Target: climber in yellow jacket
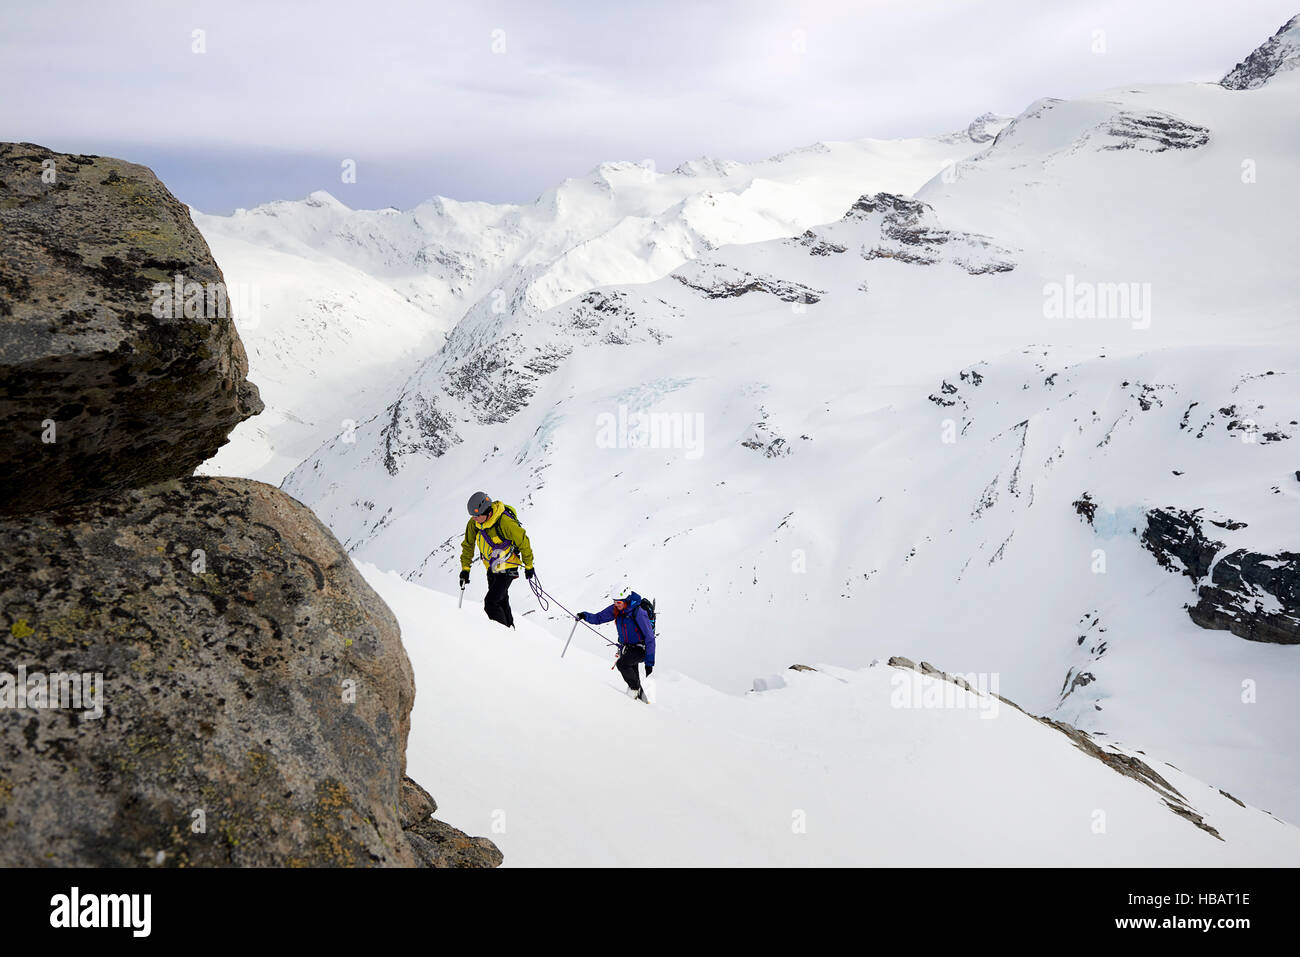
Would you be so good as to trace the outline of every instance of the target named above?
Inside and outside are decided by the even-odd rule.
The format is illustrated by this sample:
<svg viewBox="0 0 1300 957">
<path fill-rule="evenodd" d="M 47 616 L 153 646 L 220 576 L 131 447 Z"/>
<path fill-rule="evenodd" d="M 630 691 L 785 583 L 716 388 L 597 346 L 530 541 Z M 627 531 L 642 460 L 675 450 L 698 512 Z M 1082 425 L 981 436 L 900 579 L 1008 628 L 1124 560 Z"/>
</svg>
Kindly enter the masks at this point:
<svg viewBox="0 0 1300 957">
<path fill-rule="evenodd" d="M 528 580 L 534 577 L 533 554 L 526 532 L 520 524 L 514 509 L 482 492 L 476 492 L 467 502 L 470 518 L 466 527 L 461 559 L 460 588 L 467 586 L 476 543 L 487 573 L 488 591 L 484 601 L 484 609 L 489 618 L 507 627 L 514 627 L 513 617 L 508 598 L 508 587 L 518 575 L 518 568 L 523 567 Z"/>
</svg>

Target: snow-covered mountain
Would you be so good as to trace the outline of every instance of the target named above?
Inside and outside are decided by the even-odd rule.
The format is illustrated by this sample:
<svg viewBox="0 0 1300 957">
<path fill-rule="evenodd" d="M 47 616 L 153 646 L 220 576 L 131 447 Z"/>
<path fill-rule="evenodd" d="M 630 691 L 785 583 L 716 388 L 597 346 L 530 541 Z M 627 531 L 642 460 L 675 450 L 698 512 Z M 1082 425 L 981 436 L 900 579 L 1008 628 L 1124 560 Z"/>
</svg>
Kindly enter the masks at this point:
<svg viewBox="0 0 1300 957">
<path fill-rule="evenodd" d="M 341 208 L 325 194 L 317 194 L 303 204 L 278 204 L 235 217 L 233 221 L 266 219 L 270 224 L 255 232 L 252 222 L 244 232 L 228 228 L 231 222 L 191 212 L 224 272 L 241 335 L 266 397 L 266 411 L 236 427 L 229 441 L 200 472 L 245 476 L 276 484 L 329 436 L 348 437 L 350 423 L 391 400 L 391 390 L 412 372 L 424 355 L 440 347 L 450 323 L 418 306 L 389 280 L 341 260 L 273 228 L 280 215 L 291 221 Z"/>
<path fill-rule="evenodd" d="M 778 719 L 800 729 L 833 725 L 804 698 L 838 700 L 813 676 L 787 676 L 791 661 L 816 663 L 870 697 L 891 654 L 998 678 L 1001 692 L 1031 712 L 1075 725 L 1128 753 L 1147 751 L 1255 806 L 1300 822 L 1300 656 L 1299 473 L 1292 449 L 1300 434 L 1296 176 L 1300 173 L 1300 72 L 1294 70 L 1293 21 L 1218 84 L 1145 86 L 1033 103 L 1016 118 L 978 117 L 965 132 L 926 140 L 821 144 L 750 165 L 700 159 L 667 173 L 610 163 L 521 207 L 434 200 L 412 211 L 352 211 L 325 194 L 222 218 L 196 216 L 229 280 L 263 288 L 262 322 L 241 331 L 270 412 L 247 423 L 209 468 L 284 479 L 284 488 L 316 509 L 356 558 L 430 588 L 454 591 L 466 498 L 480 488 L 519 507 L 547 590 L 570 607 L 596 608 L 627 584 L 660 600 L 662 708 L 682 707 L 693 732 L 715 717 L 739 737 L 750 734 L 743 690 L 786 682 Z M 463 635 L 431 597 L 389 583 L 382 591 L 421 635 L 437 621 L 439 648 Z M 445 681 L 435 690 L 441 724 L 482 718 Z M 529 617 L 558 636 L 570 621 L 556 607 Z M 468 819 L 499 798 L 484 790 L 458 816 Z M 534 609 L 532 595 L 516 587 L 516 609 Z"/>
<path fill-rule="evenodd" d="M 1172 766 L 1159 752 L 1127 749 L 1027 715 L 991 687 L 894 658 L 854 670 L 830 666 L 781 671 L 761 693 L 728 696 L 670 667 L 655 668 L 656 703 L 649 707 L 627 697 L 595 638 L 584 632 L 561 659 L 562 640 L 522 616 L 510 633 L 470 608 L 368 565 L 361 568 L 399 618 L 418 689 L 408 749 L 408 771 L 437 789 L 440 812 L 499 844 L 507 866 L 1292 866 L 1300 862 L 1300 830 Z M 632 828 L 621 808 L 636 808 Z"/>
<path fill-rule="evenodd" d="M 798 659 L 856 668 L 895 653 L 1001 677 L 1003 692 L 1024 706 L 1129 745 L 1156 748 L 1182 769 L 1291 819 L 1300 819 L 1300 766 L 1293 735 L 1300 711 L 1300 662 L 1292 645 L 1241 636 L 1286 635 L 1295 582 L 1296 463 L 1290 452 L 1300 414 L 1294 178 L 1300 173 L 1300 74 L 1290 70 L 1245 93 L 1206 83 L 1143 87 L 1033 104 L 975 153 L 908 193 L 864 187 L 821 222 L 790 224 L 782 238 L 697 248 L 668 274 L 572 293 L 582 282 L 521 282 L 499 311 L 480 298 L 383 412 L 360 424 L 351 443 L 333 439 L 291 474 L 284 488 L 314 507 L 357 557 L 434 587 L 454 588 L 465 497 L 481 488 L 520 507 L 548 589 L 567 603 L 592 607 L 623 583 L 662 599 L 665 659 L 691 677 L 732 693 Z M 1187 514 L 1207 521 L 1170 544 L 1160 529 Z M 1205 567 L 1185 568 L 1172 557 L 1215 540 Z"/>
<path fill-rule="evenodd" d="M 268 412 L 236 429 L 228 446 L 204 467 L 210 474 L 236 474 L 277 482 L 328 438 L 351 439 L 352 425 L 388 405 L 393 390 L 469 311 L 489 327 L 505 314 L 519 320 L 602 284 L 648 282 L 719 246 L 782 237 L 836 218 L 864 188 L 909 192 L 982 147 L 1010 118 L 985 113 L 960 133 L 929 138 L 818 143 L 751 164 L 699 158 L 662 174 L 648 164 L 604 163 L 584 177 L 567 180 L 528 205 L 464 202 L 438 197 L 412 210 L 352 210 L 324 191 L 299 202 L 278 202 L 226 217 L 193 214 L 231 286 L 237 290 L 235 316 Z"/>
<path fill-rule="evenodd" d="M 1300 14 L 1284 24 L 1277 32 L 1228 73 L 1219 83 L 1226 88 L 1237 90 L 1255 89 L 1263 85 L 1277 73 L 1293 69 L 1300 65 Z"/>
</svg>

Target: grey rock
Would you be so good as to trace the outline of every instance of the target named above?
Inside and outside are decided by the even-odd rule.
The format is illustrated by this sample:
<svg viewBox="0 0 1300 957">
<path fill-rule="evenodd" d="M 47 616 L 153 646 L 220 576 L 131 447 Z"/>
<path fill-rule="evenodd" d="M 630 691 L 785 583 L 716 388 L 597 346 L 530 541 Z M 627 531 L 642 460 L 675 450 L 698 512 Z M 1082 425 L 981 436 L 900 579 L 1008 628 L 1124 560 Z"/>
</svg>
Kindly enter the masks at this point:
<svg viewBox="0 0 1300 957">
<path fill-rule="evenodd" d="M 949 230 L 942 227 L 932 207 L 925 203 L 908 197 L 883 192 L 872 195 L 861 195 L 840 221 L 866 225 L 869 234 L 862 246 L 861 256 L 867 260 L 886 259 L 913 265 L 931 265 L 950 261 L 973 276 L 1012 271 L 1016 266 L 1009 251 L 982 235 Z M 878 236 L 869 235 L 878 230 Z"/>
<path fill-rule="evenodd" d="M 6 431 L 6 485 L 0 496 L 0 670 L 0 724 L 0 866 L 496 866 L 502 857 L 493 844 L 432 820 L 437 802 L 403 773 L 414 682 L 395 619 L 312 512 L 276 488 L 247 480 L 183 478 L 220 446 L 233 426 L 262 408 L 234 325 L 225 281 L 186 211 L 147 169 L 117 160 L 57 154 L 29 144 L 0 144 L 0 420 Z"/>
<path fill-rule="evenodd" d="M 1300 553 L 1285 550 L 1272 555 L 1241 548 L 1225 553 L 1226 545 L 1205 535 L 1204 522 L 1231 531 L 1248 527 L 1243 522 L 1206 518 L 1200 509 L 1189 511 L 1167 507 L 1148 510 L 1142 542 L 1164 568 L 1187 575 L 1197 583 L 1197 601 L 1187 608 L 1190 619 L 1203 628 L 1227 631 L 1246 640 L 1282 644 L 1300 644 Z"/>
<path fill-rule="evenodd" d="M 436 803 L 424 788 L 406 776 L 402 781 L 400 811 L 402 827 L 418 866 L 436 868 L 471 867 L 497 867 L 503 862 L 503 855 L 493 842 L 485 838 L 472 837 L 445 823 L 431 818 L 437 809 Z"/>
<path fill-rule="evenodd" d="M 400 813 L 402 828 L 407 829 L 428 820 L 437 810 L 436 801 L 425 789 L 408 777 L 403 777 L 401 784 L 400 801 Z"/>
<path fill-rule="evenodd" d="M 1010 119 L 991 112 L 985 112 L 970 122 L 967 129 L 967 134 L 970 140 L 975 143 L 985 143 L 993 141 L 997 135 L 992 131 L 996 126 L 999 130 L 1007 125 Z"/>
<path fill-rule="evenodd" d="M 1141 536 L 1142 545 L 1155 556 L 1158 563 L 1166 569 L 1186 575 L 1195 581 L 1205 577 L 1216 554 L 1224 548 L 1224 543 L 1208 538 L 1203 531 L 1198 509 L 1190 512 L 1172 507 L 1150 509 L 1147 513 L 1147 525 Z"/>
<path fill-rule="evenodd" d="M 1208 145 L 1210 138 L 1209 130 L 1190 123 L 1170 114 L 1157 112 L 1134 113 L 1125 111 L 1118 114 L 1102 125 L 1102 131 L 1114 141 L 1099 147 L 1103 150 L 1136 150 L 1154 153 L 1177 149 L 1195 149 Z"/>
<path fill-rule="evenodd" d="M 0 432 L 6 439 L 1 453 L 6 479 L 0 494 L 0 514 L 58 507 L 189 474 L 222 445 L 235 425 L 263 409 L 256 387 L 247 381 L 247 358 L 230 315 L 223 275 L 186 210 L 146 167 L 104 157 L 60 154 L 32 144 L 0 143 Z M 180 302 L 173 301 L 177 275 L 182 277 Z"/>
<path fill-rule="evenodd" d="M 1279 30 L 1224 76 L 1220 82 L 1221 86 L 1234 90 L 1248 90 L 1262 86 L 1277 73 L 1295 67 L 1300 58 L 1300 14 L 1284 24 Z"/>
<path fill-rule="evenodd" d="M 798 282 L 784 280 L 774 276 L 756 275 L 726 263 L 690 261 L 670 274 L 678 282 L 710 299 L 739 297 L 754 292 L 770 294 L 782 301 L 797 304 L 816 304 L 826 293 Z"/>
<path fill-rule="evenodd" d="M 417 860 L 401 828 L 399 809 L 414 681 L 396 621 L 331 534 L 307 508 L 273 487 L 247 480 L 188 478 L 31 516 L 0 518 L 0 550 L 6 566 L 0 593 L 0 660 L 7 669 L 98 675 L 103 716 L 91 718 L 88 700 L 81 709 L 0 708 L 0 866 L 298 866 L 414 865 Z"/>
<path fill-rule="evenodd" d="M 1187 610 L 1193 621 L 1207 629 L 1226 630 L 1239 637 L 1254 641 L 1291 645 L 1300 644 L 1300 554 L 1285 551 L 1271 556 L 1239 548 L 1219 559 L 1212 569 L 1211 581 L 1198 589 L 1198 602 Z"/>
<path fill-rule="evenodd" d="M 418 866 L 434 868 L 490 868 L 499 866 L 503 861 L 503 854 L 490 840 L 480 837 L 470 837 L 443 822 L 430 819 L 407 830 L 406 835 L 416 859 Z"/>
<path fill-rule="evenodd" d="M 808 249 L 809 255 L 820 256 L 836 255 L 845 253 L 848 249 L 845 245 L 828 242 L 819 238 L 810 228 L 804 232 L 799 238 L 789 241 L 794 244 L 803 246 Z"/>
</svg>

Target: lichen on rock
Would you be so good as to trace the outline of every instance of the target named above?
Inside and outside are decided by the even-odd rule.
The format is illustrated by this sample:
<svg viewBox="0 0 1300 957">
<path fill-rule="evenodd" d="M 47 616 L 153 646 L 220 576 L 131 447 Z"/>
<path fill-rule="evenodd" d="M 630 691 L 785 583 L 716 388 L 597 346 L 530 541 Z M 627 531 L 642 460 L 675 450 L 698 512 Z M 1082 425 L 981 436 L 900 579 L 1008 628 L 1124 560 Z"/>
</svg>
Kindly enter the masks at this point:
<svg viewBox="0 0 1300 957">
<path fill-rule="evenodd" d="M 502 855 L 489 840 L 469 837 L 413 809 L 437 805 L 403 773 L 415 683 L 394 615 L 361 576 L 336 538 L 308 508 L 276 488 L 244 479 L 190 477 L 240 421 L 262 410 L 231 315 L 225 280 L 186 210 L 146 168 L 110 158 L 58 154 L 30 144 L 0 144 L 0 425 L 6 436 L 0 521 L 0 866 L 496 866 Z"/>
<path fill-rule="evenodd" d="M 7 477 L 0 495 L 0 514 L 61 506 L 187 474 L 217 451 L 235 425 L 263 409 L 256 387 L 247 380 L 247 359 L 232 318 L 232 307 L 223 276 L 185 207 L 145 167 L 106 157 L 59 154 L 32 144 L 0 144 L 0 430 L 7 440 L 1 453 Z"/>
</svg>

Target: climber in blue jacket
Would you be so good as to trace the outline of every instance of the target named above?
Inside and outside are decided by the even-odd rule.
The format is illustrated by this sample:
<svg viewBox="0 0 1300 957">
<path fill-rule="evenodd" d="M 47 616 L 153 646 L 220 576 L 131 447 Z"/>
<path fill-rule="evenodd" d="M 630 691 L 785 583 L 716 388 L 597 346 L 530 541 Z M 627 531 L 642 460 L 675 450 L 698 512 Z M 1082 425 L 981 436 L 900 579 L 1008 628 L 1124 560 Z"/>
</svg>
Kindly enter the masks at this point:
<svg viewBox="0 0 1300 957">
<path fill-rule="evenodd" d="M 628 693 L 640 700 L 648 702 L 639 677 L 638 664 L 644 662 L 647 678 L 652 673 L 655 660 L 655 641 L 654 628 L 650 616 L 642 605 L 642 597 L 632 590 L 627 595 L 614 599 L 611 605 L 597 613 L 581 612 L 575 617 L 590 624 L 601 624 L 614 620 L 618 635 L 618 656 L 616 664 L 628 687 Z"/>
</svg>

